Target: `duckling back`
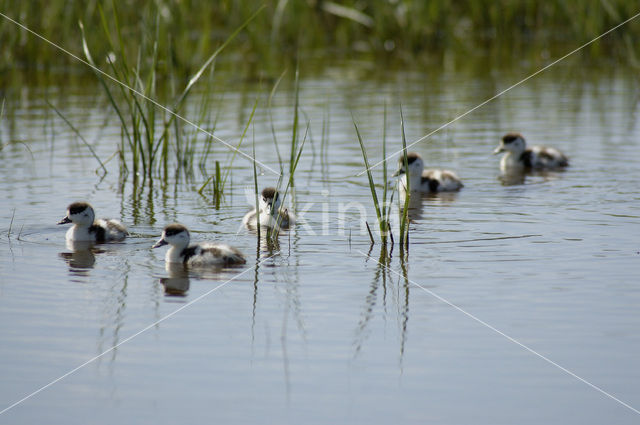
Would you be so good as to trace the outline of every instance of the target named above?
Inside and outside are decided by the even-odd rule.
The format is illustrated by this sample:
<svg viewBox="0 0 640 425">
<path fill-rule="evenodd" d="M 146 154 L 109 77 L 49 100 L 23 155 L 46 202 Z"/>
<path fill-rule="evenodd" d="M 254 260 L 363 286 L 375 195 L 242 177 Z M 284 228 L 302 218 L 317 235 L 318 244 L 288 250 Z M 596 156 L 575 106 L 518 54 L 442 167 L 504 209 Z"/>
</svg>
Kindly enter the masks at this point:
<svg viewBox="0 0 640 425">
<path fill-rule="evenodd" d="M 193 266 L 206 265 L 222 265 L 245 264 L 246 260 L 241 252 L 235 248 L 225 244 L 199 244 L 186 247 L 181 254 L 184 264 Z"/>
</svg>

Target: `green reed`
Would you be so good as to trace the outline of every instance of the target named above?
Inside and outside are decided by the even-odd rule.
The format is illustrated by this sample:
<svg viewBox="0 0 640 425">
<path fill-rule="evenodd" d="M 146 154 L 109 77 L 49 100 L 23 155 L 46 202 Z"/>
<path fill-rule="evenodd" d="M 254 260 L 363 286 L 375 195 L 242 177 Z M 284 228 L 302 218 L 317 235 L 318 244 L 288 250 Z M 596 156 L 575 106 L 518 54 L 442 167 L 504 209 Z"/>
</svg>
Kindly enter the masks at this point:
<svg viewBox="0 0 640 425">
<path fill-rule="evenodd" d="M 537 53 L 564 42 L 579 45 L 597 36 L 638 12 L 636 2 L 625 0 L 550 0 L 542 2 L 534 0 L 462 0 L 454 3 L 448 0 L 341 1 L 339 7 L 331 1 L 233 0 L 201 0 L 161 2 L 147 0 L 136 2 L 136 7 L 122 7 L 118 14 L 120 26 L 128 39 L 139 40 L 156 32 L 148 32 L 145 22 L 160 22 L 157 41 L 159 52 L 172 51 L 172 60 L 179 75 L 187 76 L 203 62 L 220 38 L 245 22 L 259 6 L 266 4 L 266 10 L 247 33 L 236 54 L 260 59 L 260 66 L 252 69 L 278 69 L 284 60 L 291 60 L 293 52 L 326 50 L 348 56 L 356 44 L 368 54 L 412 62 L 427 55 L 440 58 L 445 51 L 463 59 L 480 48 L 490 49 L 492 58 L 508 60 L 511 54 L 530 49 Z M 117 3 L 97 0 L 84 1 L 52 0 L 45 2 L 34 0 L 0 0 L 0 10 L 40 34 L 73 52 L 82 50 L 73 24 L 81 20 L 88 29 L 100 28 L 103 8 L 108 16 L 114 15 Z M 0 68 L 12 68 L 16 63 L 30 70 L 74 61 L 32 36 L 28 36 L 13 23 L 0 16 L 0 38 L 4 42 L 0 54 Z M 589 47 L 589 57 L 629 59 L 640 53 L 640 46 L 632 41 L 640 26 L 636 20 Z M 97 57 L 103 57 L 112 50 L 107 39 L 102 38 L 93 44 Z M 135 42 L 124 47 L 129 58 L 137 57 Z M 165 73 L 163 66 L 158 72 Z"/>
<path fill-rule="evenodd" d="M 289 171 L 284 190 L 281 194 L 281 206 L 285 206 L 285 201 L 291 189 L 295 184 L 295 174 L 306 142 L 309 135 L 310 121 L 307 120 L 305 132 L 300 142 L 299 122 L 300 118 L 299 113 L 300 108 L 299 101 L 299 69 L 296 67 L 294 83 L 294 109 L 292 115 L 291 134 L 291 138 L 289 142 Z M 286 73 L 286 69 L 276 81 L 270 93 L 267 106 L 272 137 L 279 163 L 280 170 L 280 174 L 275 186 L 276 191 L 280 192 L 283 184 L 285 175 L 284 170 L 284 161 L 281 155 L 278 142 L 273 118 L 272 107 L 273 99 L 282 80 Z M 282 215 L 283 211 L 276 211 L 272 209 L 271 214 L 275 219 L 275 227 L 266 229 L 266 237 L 269 244 L 276 245 L 282 222 Z M 276 207 L 274 202 L 272 208 Z"/>
<path fill-rule="evenodd" d="M 294 185 L 294 177 L 306 142 L 309 134 L 310 123 L 307 122 L 305 133 L 298 147 L 298 143 L 292 140 L 291 147 L 293 154 L 292 156 L 293 160 L 290 165 L 290 170 L 286 185 L 283 194 L 282 192 L 281 206 L 284 206 L 286 198 L 290 190 Z M 282 218 L 282 211 L 273 211 L 272 209 L 272 214 L 275 212 L 275 225 L 273 229 L 268 231 L 267 236 L 271 241 L 275 241 L 278 237 L 281 226 Z M 276 186 L 276 190 L 279 191 L 282 184 L 283 175 L 280 175 Z"/>
<path fill-rule="evenodd" d="M 259 8 L 228 36 L 224 42 L 215 50 L 192 76 L 182 90 L 171 103 L 172 107 L 166 108 L 155 101 L 158 94 L 158 72 L 161 60 L 158 41 L 161 33 L 160 12 L 156 12 L 154 23 L 142 40 L 141 45 L 137 52 L 135 64 L 129 62 L 116 3 L 112 2 L 112 16 L 108 19 L 101 5 L 98 5 L 102 28 L 110 53 L 107 60 L 111 76 L 99 69 L 90 51 L 84 28 L 84 24 L 80 23 L 83 48 L 86 59 L 94 68 L 95 73 L 104 91 L 120 122 L 122 130 L 121 157 L 122 170 L 132 172 L 135 177 L 140 174 L 145 178 L 151 178 L 156 169 L 163 168 L 166 176 L 172 146 L 175 156 L 174 160 L 179 167 L 193 164 L 195 151 L 189 140 L 184 140 L 181 120 L 190 125 L 197 124 L 178 118 L 185 103 L 193 88 L 221 52 L 264 8 Z M 200 112 L 201 123 L 210 101 L 210 96 L 206 95 L 201 99 Z M 162 62 L 167 62 L 174 51 L 169 50 L 166 57 L 162 57 Z M 112 79 L 122 82 L 112 89 Z M 228 170 L 223 180 L 222 188 L 230 172 Z"/>
<path fill-rule="evenodd" d="M 252 163 L 253 169 L 254 185 L 255 203 L 257 216 L 256 218 L 258 242 L 261 238 L 261 234 L 260 213 L 259 202 L 260 190 L 258 184 L 257 173 L 255 147 L 255 129 L 254 131 L 252 147 L 252 155 L 253 159 Z M 259 241 L 258 244 L 259 247 Z"/>
<path fill-rule="evenodd" d="M 400 238 L 399 242 L 401 253 L 404 249 L 408 250 L 409 246 L 409 209 L 411 193 L 409 173 L 407 153 L 407 147 L 402 107 L 400 107 L 402 141 L 403 147 L 402 151 L 403 157 L 403 162 L 406 178 L 406 188 L 405 186 L 406 193 L 403 205 L 399 210 L 400 218 Z"/>
<path fill-rule="evenodd" d="M 387 237 L 390 233 L 389 209 L 386 203 L 388 187 L 386 174 L 387 168 L 386 161 L 383 162 L 384 181 L 383 192 L 383 202 L 380 204 L 376 188 L 364 143 L 355 119 L 352 114 L 352 119 L 362 154 L 367 176 L 373 204 L 375 209 L 380 236 L 382 245 L 386 245 L 387 241 Z M 386 128 L 383 132 L 383 152 L 386 152 Z M 366 224 L 368 229 L 372 244 L 375 243 L 367 222 Z M 385 110 L 384 126 L 386 127 L 386 105 Z"/>
</svg>

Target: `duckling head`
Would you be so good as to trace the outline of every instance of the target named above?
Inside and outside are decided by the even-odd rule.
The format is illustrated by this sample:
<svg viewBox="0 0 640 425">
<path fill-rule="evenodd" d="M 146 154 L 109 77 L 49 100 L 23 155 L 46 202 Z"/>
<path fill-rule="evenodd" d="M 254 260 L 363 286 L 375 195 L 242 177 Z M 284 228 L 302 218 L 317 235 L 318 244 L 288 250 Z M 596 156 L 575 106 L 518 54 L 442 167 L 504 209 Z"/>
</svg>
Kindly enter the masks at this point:
<svg viewBox="0 0 640 425">
<path fill-rule="evenodd" d="M 85 202 L 76 202 L 69 205 L 67 209 L 67 215 L 63 219 L 58 222 L 58 224 L 62 224 L 73 223 L 80 226 L 91 226 L 94 222 L 95 218 L 95 214 L 93 209 L 91 205 Z"/>
<path fill-rule="evenodd" d="M 276 212 L 280 209 L 281 204 L 281 200 L 278 192 L 274 187 L 268 187 L 263 190 L 259 201 L 260 205 L 260 210 L 267 213 Z"/>
<path fill-rule="evenodd" d="M 424 168 L 424 163 L 422 157 L 418 153 L 414 152 L 408 152 L 407 155 L 408 170 L 408 174 L 412 176 L 421 176 Z M 404 162 L 404 156 L 401 156 L 398 161 L 398 167 L 397 171 L 392 175 L 395 177 L 407 173 Z"/>
<path fill-rule="evenodd" d="M 185 226 L 180 224 L 175 223 L 166 226 L 163 230 L 161 238 L 154 244 L 152 248 L 157 248 L 168 244 L 177 248 L 183 248 L 188 246 L 190 240 L 190 236 L 189 232 Z"/>
<path fill-rule="evenodd" d="M 499 146 L 493 151 L 494 154 L 498 154 L 504 152 L 509 152 L 515 154 L 520 154 L 524 152 L 526 148 L 526 143 L 524 137 L 519 133 L 508 133 L 504 135 Z"/>
</svg>

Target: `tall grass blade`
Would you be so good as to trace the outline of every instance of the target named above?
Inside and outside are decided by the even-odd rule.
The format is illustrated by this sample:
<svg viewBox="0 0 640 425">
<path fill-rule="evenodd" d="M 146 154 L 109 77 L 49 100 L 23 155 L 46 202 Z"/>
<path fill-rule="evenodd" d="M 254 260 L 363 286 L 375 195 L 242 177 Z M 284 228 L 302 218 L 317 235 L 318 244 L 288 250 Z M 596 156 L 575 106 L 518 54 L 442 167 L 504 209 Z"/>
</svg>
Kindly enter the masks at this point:
<svg viewBox="0 0 640 425">
<path fill-rule="evenodd" d="M 255 129 L 254 127 L 253 143 L 252 148 L 252 152 L 254 160 L 252 161 L 253 169 L 254 185 L 255 199 L 256 217 L 257 231 L 258 241 L 260 240 L 261 234 L 260 218 L 259 195 L 259 190 L 257 176 L 257 170 L 255 158 L 256 158 L 255 151 Z"/>
<path fill-rule="evenodd" d="M 409 229 L 408 231 L 409 221 L 408 214 L 411 192 L 408 163 L 407 152 L 407 148 L 403 113 L 402 106 L 400 106 L 402 139 L 403 147 L 403 160 L 406 178 L 406 194 L 403 207 L 401 211 L 400 228 L 400 245 L 401 251 L 404 247 L 408 250 Z"/>
<path fill-rule="evenodd" d="M 357 136 L 360 146 L 367 173 L 368 180 L 372 198 L 375 209 L 378 222 L 381 232 L 383 231 L 382 214 L 376 191 L 375 185 L 370 167 L 369 166 L 368 155 L 367 157 L 366 149 L 355 119 L 352 114 L 352 119 L 353 123 Z"/>
</svg>

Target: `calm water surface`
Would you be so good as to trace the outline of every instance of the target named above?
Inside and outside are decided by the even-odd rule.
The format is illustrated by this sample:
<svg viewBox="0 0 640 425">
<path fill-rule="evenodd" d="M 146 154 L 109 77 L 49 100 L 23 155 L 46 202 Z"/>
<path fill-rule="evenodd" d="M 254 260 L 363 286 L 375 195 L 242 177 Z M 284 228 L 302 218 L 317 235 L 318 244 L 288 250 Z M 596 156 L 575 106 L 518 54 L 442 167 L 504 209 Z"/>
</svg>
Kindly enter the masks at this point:
<svg viewBox="0 0 640 425">
<path fill-rule="evenodd" d="M 355 176 L 363 167 L 350 112 L 359 124 L 372 162 L 380 160 L 385 104 L 389 153 L 400 146 L 399 109 L 402 104 L 408 141 L 417 139 L 534 71 L 530 63 L 483 75 L 455 70 L 390 72 L 380 78 L 361 63 L 342 64 L 301 80 L 302 122 L 310 121 L 311 141 L 306 145 L 289 203 L 301 218 L 297 227 L 281 235 L 279 252 L 259 248 L 256 237 L 239 226 L 242 215 L 251 207 L 244 191 L 253 187 L 252 167 L 245 159 L 235 159 L 225 202 L 216 210 L 209 194 L 197 194 L 206 177 L 198 168 L 134 186 L 132 176 L 119 177 L 117 157 L 106 164 L 109 172 L 103 179 L 94 172 L 98 165 L 85 146 L 46 105 L 47 96 L 73 121 L 103 160 L 115 154 L 121 131 L 97 84 L 7 90 L 1 130 L 0 173 L 0 410 L 14 403 L 106 351 L 110 351 L 1 415 L 0 423 L 144 423 L 527 423 L 638 423 L 638 414 L 472 318 L 477 318 L 636 409 L 640 408 L 640 148 L 640 79 L 623 69 L 590 69 L 568 61 L 513 90 L 414 147 L 430 164 L 455 169 L 467 185 L 458 195 L 424 198 L 411 225 L 411 247 L 407 256 L 394 251 L 387 271 L 380 263 L 380 244 L 370 247 L 358 205 L 362 205 L 371 224 L 375 218 L 365 176 Z M 246 268 L 184 271 L 164 268 L 164 249 L 150 250 L 165 224 L 177 221 L 189 226 L 193 239 L 231 242 L 248 255 Z M 517 185 L 502 185 L 493 149 L 506 131 L 521 131 L 530 142 L 556 145 L 572 158 L 567 172 L 530 176 Z M 77 200 L 91 201 L 99 216 L 120 217 L 133 234 L 126 242 L 75 250 L 64 243 L 65 229 L 54 224 L 64 216 L 66 205 Z M 237 144 L 256 97 L 266 98 L 269 89 L 236 81 L 222 87 L 216 136 Z M 284 82 L 273 102 L 273 122 L 283 155 L 288 159 L 294 98 L 291 81 Z M 278 168 L 265 101 L 258 109 L 254 128 L 257 157 L 270 167 Z M 212 158 L 228 164 L 230 153 L 216 145 Z M 276 177 L 264 169 L 259 185 L 275 185 Z M 150 325 L 183 307 L 178 313 L 155 325 Z M 375 169 L 375 178 L 382 183 L 382 169 Z"/>
</svg>

